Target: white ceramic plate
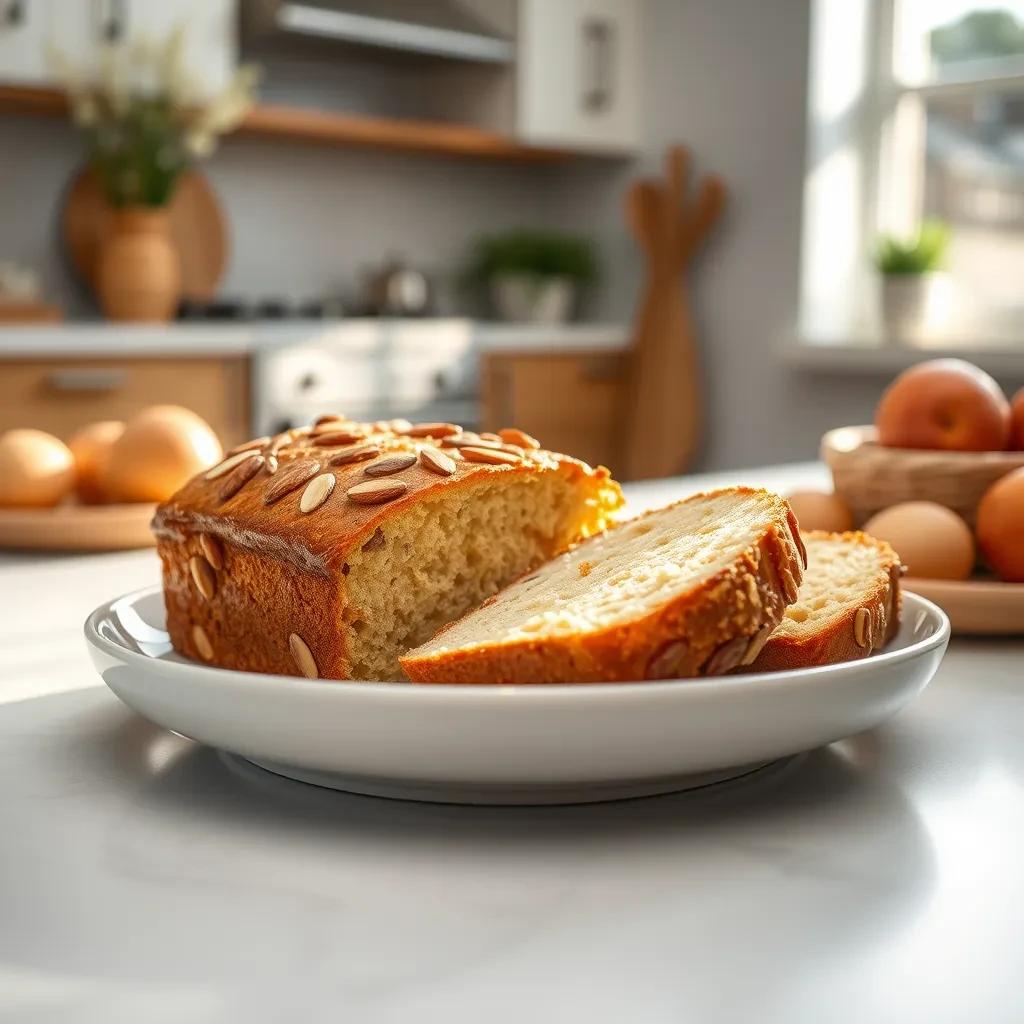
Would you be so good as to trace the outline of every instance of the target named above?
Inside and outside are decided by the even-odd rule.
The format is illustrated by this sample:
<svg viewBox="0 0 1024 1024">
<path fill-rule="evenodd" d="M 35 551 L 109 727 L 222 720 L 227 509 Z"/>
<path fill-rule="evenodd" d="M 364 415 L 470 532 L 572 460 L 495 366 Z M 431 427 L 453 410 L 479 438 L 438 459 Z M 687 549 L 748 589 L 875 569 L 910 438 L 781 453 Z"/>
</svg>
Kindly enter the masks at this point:
<svg viewBox="0 0 1024 1024">
<path fill-rule="evenodd" d="M 84 627 L 94 663 L 106 683 L 123 702 L 154 723 L 198 741 L 242 756 L 262 767 L 300 780 L 359 793 L 409 799 L 475 803 L 548 803 L 594 801 L 669 792 L 732 777 L 779 758 L 805 751 L 873 727 L 897 712 L 928 684 L 943 656 L 951 630 L 942 610 L 917 595 L 906 594 L 901 631 L 886 651 L 864 660 L 792 672 L 629 684 L 525 686 L 387 684 L 309 680 L 212 668 L 187 660 L 171 649 L 164 627 L 164 607 L 160 588 L 149 588 L 99 607 Z"/>
</svg>

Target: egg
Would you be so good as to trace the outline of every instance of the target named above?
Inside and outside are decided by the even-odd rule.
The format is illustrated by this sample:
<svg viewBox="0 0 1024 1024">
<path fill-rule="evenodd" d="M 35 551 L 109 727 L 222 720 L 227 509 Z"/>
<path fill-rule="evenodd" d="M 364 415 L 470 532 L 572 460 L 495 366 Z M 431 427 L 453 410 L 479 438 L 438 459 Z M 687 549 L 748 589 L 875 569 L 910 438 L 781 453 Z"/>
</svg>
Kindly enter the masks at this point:
<svg viewBox="0 0 1024 1024">
<path fill-rule="evenodd" d="M 788 500 L 802 530 L 821 530 L 831 532 L 842 532 L 852 530 L 854 525 L 852 512 L 842 499 L 830 491 L 796 491 L 788 495 Z"/>
<path fill-rule="evenodd" d="M 962 580 L 971 574 L 975 561 L 975 550 L 973 537 L 966 523 L 952 510 L 933 502 L 915 501 L 895 505 L 876 514 L 863 527 L 864 532 L 889 543 L 895 550 L 913 577 L 933 579 Z"/>
<path fill-rule="evenodd" d="M 126 502 L 153 502 L 166 500 L 194 475 L 221 460 L 223 452 L 217 436 L 206 422 L 191 410 L 173 405 L 150 406 L 128 421 L 123 432 L 111 448 L 108 465 L 101 484 L 111 500 Z"/>
<path fill-rule="evenodd" d="M 103 481 L 106 475 L 113 447 L 125 429 L 124 421 L 108 420 L 89 424 L 74 434 L 68 443 L 75 460 L 77 476 L 76 487 L 80 499 L 87 503 L 98 503 L 107 500 Z"/>
<path fill-rule="evenodd" d="M 979 546 L 985 559 L 999 577 L 1006 582 L 1024 583 L 1024 468 L 1020 468 L 997 480 L 984 494 L 978 507 L 976 531 Z"/>
<path fill-rule="evenodd" d="M 34 429 L 12 429 L 0 436 L 0 506 L 15 507 L 46 507 L 55 505 L 72 491 L 75 481 L 75 467 L 73 455 L 67 446 L 53 435 Z"/>
</svg>

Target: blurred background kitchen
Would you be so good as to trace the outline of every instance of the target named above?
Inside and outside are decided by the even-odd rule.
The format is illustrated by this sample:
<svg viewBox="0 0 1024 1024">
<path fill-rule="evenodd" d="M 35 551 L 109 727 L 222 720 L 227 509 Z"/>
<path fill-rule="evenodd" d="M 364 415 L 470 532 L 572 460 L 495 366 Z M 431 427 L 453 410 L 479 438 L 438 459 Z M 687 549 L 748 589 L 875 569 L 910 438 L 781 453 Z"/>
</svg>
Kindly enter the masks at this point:
<svg viewBox="0 0 1024 1024">
<path fill-rule="evenodd" d="M 0 0 L 0 428 L 37 427 L 65 438 L 90 420 L 123 419 L 154 402 L 188 405 L 212 424 L 226 447 L 338 410 L 359 419 L 451 420 L 484 431 L 515 424 L 552 446 L 639 478 L 813 457 L 827 427 L 869 421 L 880 389 L 896 370 L 938 351 L 962 355 L 995 374 L 1009 392 L 1024 381 L 1024 0 L 301 0 Z"/>
</svg>

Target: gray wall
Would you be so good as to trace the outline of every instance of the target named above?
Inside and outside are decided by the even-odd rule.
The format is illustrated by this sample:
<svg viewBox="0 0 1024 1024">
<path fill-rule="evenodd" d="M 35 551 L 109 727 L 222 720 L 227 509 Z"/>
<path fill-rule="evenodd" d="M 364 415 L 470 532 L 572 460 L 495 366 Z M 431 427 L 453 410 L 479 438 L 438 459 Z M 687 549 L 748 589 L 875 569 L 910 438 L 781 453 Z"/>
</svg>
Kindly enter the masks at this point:
<svg viewBox="0 0 1024 1024">
<path fill-rule="evenodd" d="M 678 140 L 693 148 L 698 167 L 721 173 L 730 188 L 729 210 L 696 268 L 693 289 L 709 416 L 702 466 L 724 468 L 814 456 L 821 433 L 831 425 L 868 419 L 885 377 L 798 373 L 777 354 L 792 339 L 797 310 L 801 195 L 803 175 L 809 0 L 637 0 L 647 5 L 646 153 L 638 166 L 581 163 L 562 167 L 513 167 L 230 139 L 207 167 L 233 226 L 234 252 L 223 292 L 308 297 L 356 280 L 362 266 L 397 251 L 448 279 L 474 233 L 522 224 L 549 224 L 593 233 L 601 243 L 607 272 L 585 311 L 593 318 L 625 320 L 631 315 L 638 274 L 636 251 L 623 225 L 622 192 L 631 175 L 657 169 L 664 146 Z M 77 146 L 64 123 L 0 117 L 0 255 L 41 266 L 51 292 L 74 313 L 89 312 L 91 299 L 75 285 L 58 252 L 55 200 L 77 160 Z"/>
<path fill-rule="evenodd" d="M 699 167 L 722 175 L 729 189 L 728 211 L 697 265 L 693 281 L 694 305 L 706 381 L 709 422 L 702 464 L 717 469 L 815 456 L 820 435 L 830 426 L 869 420 L 881 381 L 871 378 L 800 374 L 780 360 L 779 349 L 793 339 L 797 312 L 801 205 L 804 162 L 806 75 L 809 32 L 809 0 L 722 0 L 683 3 L 678 0 L 648 0 L 649 64 L 648 92 L 650 164 L 668 143 L 679 140 L 692 148 Z"/>
</svg>

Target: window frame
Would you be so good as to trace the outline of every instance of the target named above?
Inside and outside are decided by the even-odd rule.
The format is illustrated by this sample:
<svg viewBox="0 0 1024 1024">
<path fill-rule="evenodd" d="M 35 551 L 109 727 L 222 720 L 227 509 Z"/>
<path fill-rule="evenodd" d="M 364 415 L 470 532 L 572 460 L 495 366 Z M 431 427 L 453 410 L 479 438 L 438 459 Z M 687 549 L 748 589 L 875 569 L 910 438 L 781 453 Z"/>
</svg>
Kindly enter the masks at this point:
<svg viewBox="0 0 1024 1024">
<path fill-rule="evenodd" d="M 1024 56 L 964 62 L 937 77 L 904 73 L 911 64 L 908 41 L 900 38 L 898 6 L 903 0 L 813 0 L 808 87 L 808 130 L 801 255 L 800 335 L 805 341 L 848 341 L 859 338 L 885 342 L 877 317 L 877 278 L 870 261 L 871 248 L 880 233 L 909 234 L 918 226 L 923 214 L 925 166 L 925 108 L 930 97 L 983 95 L 1010 89 L 1024 94 Z M 850 64 L 850 81 L 841 115 L 826 113 L 827 76 L 838 65 Z M 844 150 L 855 165 L 844 185 L 817 181 L 823 164 Z M 848 205 L 852 186 L 856 210 L 838 232 L 833 227 L 842 206 Z M 841 255 L 841 270 L 830 278 L 817 269 L 833 262 Z M 840 255 L 830 247 L 830 240 L 838 235 L 850 251 Z"/>
</svg>

